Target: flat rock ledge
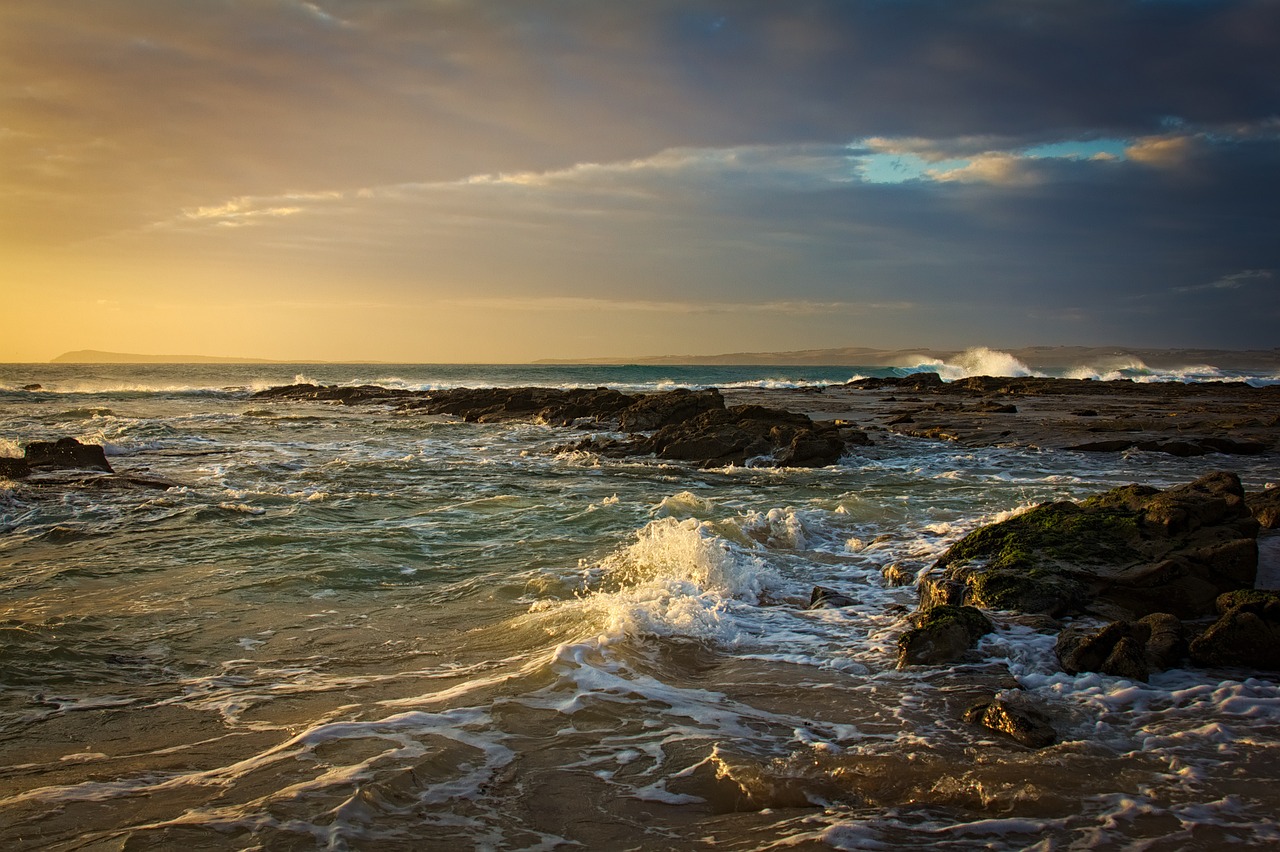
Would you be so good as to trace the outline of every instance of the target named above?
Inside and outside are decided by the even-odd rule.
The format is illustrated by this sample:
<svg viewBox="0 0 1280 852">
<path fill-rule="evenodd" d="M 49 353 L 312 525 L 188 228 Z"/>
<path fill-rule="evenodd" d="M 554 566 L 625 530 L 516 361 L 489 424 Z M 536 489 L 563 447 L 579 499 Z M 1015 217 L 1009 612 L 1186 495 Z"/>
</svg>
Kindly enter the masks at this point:
<svg viewBox="0 0 1280 852">
<path fill-rule="evenodd" d="M 726 406 L 723 396 L 715 388 L 702 390 L 678 389 L 660 393 L 631 395 L 607 388 L 569 389 L 530 387 L 410 391 L 367 386 L 345 387 L 301 384 L 268 389 L 254 394 L 255 399 L 332 402 L 347 405 L 374 404 L 393 405 L 399 410 L 459 417 L 468 422 L 488 423 L 520 420 L 627 434 L 625 438 L 594 436 L 556 449 L 562 451 L 587 451 L 610 457 L 652 456 L 713 467 L 747 463 L 799 467 L 819 467 L 833 464 L 852 447 L 871 443 L 865 432 L 849 425 L 811 419 L 808 415 L 757 405 Z"/>
</svg>

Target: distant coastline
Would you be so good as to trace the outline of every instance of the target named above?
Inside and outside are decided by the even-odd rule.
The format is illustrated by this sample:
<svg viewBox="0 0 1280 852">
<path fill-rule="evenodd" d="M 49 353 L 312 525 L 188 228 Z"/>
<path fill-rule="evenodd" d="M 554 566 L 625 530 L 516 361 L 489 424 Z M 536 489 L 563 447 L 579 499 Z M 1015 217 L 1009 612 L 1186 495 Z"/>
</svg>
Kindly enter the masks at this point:
<svg viewBox="0 0 1280 852">
<path fill-rule="evenodd" d="M 931 361 L 950 362 L 974 350 L 921 348 L 881 349 L 865 347 L 846 347 L 778 352 L 743 352 L 712 355 L 672 355 L 629 357 L 597 357 L 540 359 L 529 362 L 534 365 L 744 366 L 881 366 L 916 367 Z M 1184 348 L 1091 347 L 1075 346 L 1036 346 L 1016 348 L 1002 348 L 997 351 L 1011 356 L 1032 369 L 1069 368 L 1088 365 L 1119 364 L 1135 360 L 1155 369 L 1173 369 L 1200 364 L 1231 370 L 1248 369 L 1280 369 L 1280 348 L 1240 350 Z M 154 355 L 93 350 L 74 350 L 59 355 L 48 362 L 67 364 L 367 364 L 394 363 L 380 360 L 338 361 L 310 359 L 287 360 L 243 357 L 199 355 Z"/>
<path fill-rule="evenodd" d="M 891 350 L 862 347 L 847 347 L 781 352 L 745 352 L 706 356 L 688 355 L 626 358 L 541 359 L 532 363 L 547 365 L 740 365 L 781 366 L 916 366 L 931 360 L 949 362 L 971 350 L 959 349 L 908 348 Z M 1090 347 L 1076 346 L 1035 346 L 1018 348 L 999 348 L 999 352 L 1007 353 L 1033 369 L 1066 368 L 1137 359 L 1150 367 L 1164 369 L 1184 367 L 1191 364 L 1207 364 L 1224 369 L 1280 369 L 1280 348 L 1265 350 L 1238 350 L 1182 348 Z"/>
</svg>

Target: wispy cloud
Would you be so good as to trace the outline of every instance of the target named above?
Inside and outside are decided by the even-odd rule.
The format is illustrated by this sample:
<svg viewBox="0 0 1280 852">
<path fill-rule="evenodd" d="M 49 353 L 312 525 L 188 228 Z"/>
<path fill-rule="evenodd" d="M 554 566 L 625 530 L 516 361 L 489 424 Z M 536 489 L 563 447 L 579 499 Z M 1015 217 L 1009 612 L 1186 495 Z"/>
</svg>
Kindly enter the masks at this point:
<svg viewBox="0 0 1280 852">
<path fill-rule="evenodd" d="M 1273 276 L 1273 270 L 1267 269 L 1248 269 L 1221 277 L 1213 281 L 1204 284 L 1176 287 L 1171 291 L 1181 293 L 1232 290 L 1237 290 L 1259 281 L 1270 280 Z"/>
</svg>

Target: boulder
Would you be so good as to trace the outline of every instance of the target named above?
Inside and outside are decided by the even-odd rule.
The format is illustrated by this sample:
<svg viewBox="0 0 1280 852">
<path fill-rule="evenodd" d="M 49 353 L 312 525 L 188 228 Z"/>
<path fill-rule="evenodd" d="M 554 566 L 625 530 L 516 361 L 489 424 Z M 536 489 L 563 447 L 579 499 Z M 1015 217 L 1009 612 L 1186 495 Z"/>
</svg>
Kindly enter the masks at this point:
<svg viewBox="0 0 1280 852">
<path fill-rule="evenodd" d="M 1176 665 L 1186 654 L 1187 646 L 1182 623 L 1177 617 L 1167 613 L 1154 613 L 1134 622 L 1118 621 L 1097 629 L 1074 627 L 1065 630 L 1059 635 L 1054 651 L 1066 673 L 1096 672 L 1145 681 L 1151 672 L 1165 670 Z"/>
<path fill-rule="evenodd" d="M 105 456 L 104 447 L 94 444 L 83 444 L 71 437 L 65 437 L 53 442 L 31 442 L 24 447 L 24 461 L 30 469 L 60 469 L 114 471 Z"/>
<path fill-rule="evenodd" d="M 1006 735 L 1022 745 L 1036 749 L 1051 746 L 1059 740 L 1057 734 L 1043 710 L 1031 699 L 1019 692 L 1006 691 L 996 695 L 990 702 L 978 704 L 968 709 L 963 717 L 966 722 L 980 725 L 990 730 Z"/>
<path fill-rule="evenodd" d="M 916 572 L 897 562 L 886 565 L 881 571 L 887 585 L 894 587 L 908 586 L 914 583 L 916 579 Z"/>
<path fill-rule="evenodd" d="M 1206 631 L 1191 642 L 1190 648 L 1191 658 L 1198 666 L 1229 666 L 1280 672 L 1280 591 L 1242 590 L 1220 596 L 1217 603 L 1221 616 Z"/>
<path fill-rule="evenodd" d="M 1246 496 L 1246 504 L 1254 517 L 1263 528 L 1270 529 L 1280 528 L 1280 487 L 1273 487 L 1256 494 Z"/>
<path fill-rule="evenodd" d="M 940 602 L 1054 615 L 1082 612 L 1135 617 L 1160 611 L 1187 618 L 1210 613 L 1217 594 L 1254 585 L 1257 566 L 1257 523 L 1248 511 L 1237 475 L 1220 471 L 1167 491 L 1136 485 L 1120 487 L 1080 502 L 1046 503 L 1005 521 L 977 529 L 950 547 L 921 584 L 921 607 L 926 608 Z"/>
<path fill-rule="evenodd" d="M 968 650 L 974 647 L 980 637 L 994 629 L 989 619 L 975 607 L 940 605 L 919 613 L 916 618 L 916 626 L 900 636 L 897 644 L 899 668 L 914 665 L 934 665 L 958 661 Z"/>
</svg>

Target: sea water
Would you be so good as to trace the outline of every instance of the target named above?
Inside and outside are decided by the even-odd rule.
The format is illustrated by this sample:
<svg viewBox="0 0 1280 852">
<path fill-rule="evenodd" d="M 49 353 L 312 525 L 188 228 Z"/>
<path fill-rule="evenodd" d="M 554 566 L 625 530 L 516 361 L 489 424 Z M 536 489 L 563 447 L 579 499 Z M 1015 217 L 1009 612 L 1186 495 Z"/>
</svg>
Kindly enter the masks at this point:
<svg viewBox="0 0 1280 852">
<path fill-rule="evenodd" d="M 104 445 L 115 469 L 176 482 L 171 488 L 108 487 L 109 479 L 60 486 L 0 481 L 0 845 L 7 849 L 663 849 L 708 848 L 1212 849 L 1280 842 L 1280 691 L 1275 678 L 1237 670 L 1175 669 L 1139 683 L 1100 674 L 1064 675 L 1052 657 L 1053 633 L 1032 620 L 1000 615 L 967 666 L 896 670 L 895 644 L 917 595 L 882 579 L 887 564 L 920 573 L 965 532 L 1045 500 L 1076 498 L 1129 481 L 1168 487 L 1214 469 L 1235 470 L 1251 491 L 1280 480 L 1274 458 L 1114 456 L 1004 448 L 973 449 L 880 433 L 832 467 L 810 470 L 736 467 L 705 471 L 650 459 L 613 460 L 559 449 L 580 433 L 531 423 L 477 424 L 386 409 L 252 400 L 252 390 L 299 380 L 427 389 L 454 386 L 789 387 L 893 373 L 888 368 L 514 367 L 391 365 L 11 365 L 0 367 L 0 455 L 16 455 L 27 441 L 67 436 Z M 1045 705 L 1063 742 L 1034 752 L 960 721 L 966 706 L 1017 685 Z M 805 609 L 814 584 L 832 587 L 857 601 L 845 609 Z"/>
</svg>

